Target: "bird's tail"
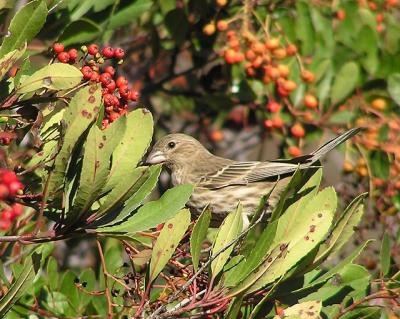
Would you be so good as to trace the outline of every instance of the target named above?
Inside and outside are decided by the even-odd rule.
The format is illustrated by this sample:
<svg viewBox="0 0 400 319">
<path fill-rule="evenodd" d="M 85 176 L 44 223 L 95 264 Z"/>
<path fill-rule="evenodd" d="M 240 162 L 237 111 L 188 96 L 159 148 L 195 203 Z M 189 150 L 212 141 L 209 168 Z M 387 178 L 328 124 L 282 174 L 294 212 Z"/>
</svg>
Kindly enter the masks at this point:
<svg viewBox="0 0 400 319">
<path fill-rule="evenodd" d="M 313 163 L 317 161 L 327 153 L 329 152 L 337 146 L 355 135 L 363 129 L 361 128 L 353 128 L 338 136 L 329 141 L 313 152 L 311 153 L 310 162 Z"/>
</svg>

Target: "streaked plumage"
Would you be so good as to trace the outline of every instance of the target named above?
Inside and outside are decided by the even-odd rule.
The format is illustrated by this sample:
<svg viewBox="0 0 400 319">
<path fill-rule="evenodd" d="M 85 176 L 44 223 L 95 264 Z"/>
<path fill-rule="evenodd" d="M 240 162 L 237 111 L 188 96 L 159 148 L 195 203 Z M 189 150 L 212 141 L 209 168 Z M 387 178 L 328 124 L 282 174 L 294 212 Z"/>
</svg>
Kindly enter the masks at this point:
<svg viewBox="0 0 400 319">
<path fill-rule="evenodd" d="M 240 162 L 216 156 L 210 153 L 199 141 L 185 134 L 170 134 L 160 139 L 154 146 L 147 159 L 147 163 L 152 164 L 163 163 L 170 169 L 173 186 L 189 183 L 196 185 L 188 205 L 197 213 L 201 212 L 204 207 L 209 204 L 213 214 L 218 215 L 222 218 L 236 207 L 239 200 L 243 204 L 244 225 L 248 224 L 248 216 L 254 213 L 262 196 L 268 193 L 275 184 L 277 179 L 281 178 L 271 195 L 269 201 L 269 207 L 273 208 L 289 180 L 291 174 L 295 172 L 297 168 L 306 169 L 335 147 L 358 133 L 361 129 L 355 128 L 344 133 L 329 141 L 312 153 L 288 160 L 278 160 L 261 162 L 257 161 Z"/>
</svg>

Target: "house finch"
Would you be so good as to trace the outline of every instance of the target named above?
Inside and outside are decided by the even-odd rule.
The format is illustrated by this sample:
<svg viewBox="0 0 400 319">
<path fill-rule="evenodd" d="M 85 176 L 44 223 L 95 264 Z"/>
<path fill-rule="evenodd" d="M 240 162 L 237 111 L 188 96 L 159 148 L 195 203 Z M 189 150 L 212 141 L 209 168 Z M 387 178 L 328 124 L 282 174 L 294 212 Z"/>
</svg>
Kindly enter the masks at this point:
<svg viewBox="0 0 400 319">
<path fill-rule="evenodd" d="M 291 176 L 298 168 L 305 169 L 310 167 L 329 151 L 359 132 L 361 128 L 354 128 L 334 138 L 310 154 L 287 160 L 278 160 L 261 162 L 255 161 L 241 162 L 219 157 L 212 154 L 198 141 L 192 137 L 184 134 L 170 134 L 160 139 L 153 147 L 147 159 L 147 164 L 156 164 L 163 163 L 171 171 L 172 185 L 189 184 L 196 185 L 187 205 L 198 215 L 208 204 L 213 214 L 213 219 L 221 219 L 234 209 L 239 200 L 243 207 L 243 214 L 244 228 L 249 225 L 248 219 L 256 210 L 263 195 L 267 194 L 275 186 L 268 200 L 268 208 L 272 210 L 289 181 Z"/>
</svg>

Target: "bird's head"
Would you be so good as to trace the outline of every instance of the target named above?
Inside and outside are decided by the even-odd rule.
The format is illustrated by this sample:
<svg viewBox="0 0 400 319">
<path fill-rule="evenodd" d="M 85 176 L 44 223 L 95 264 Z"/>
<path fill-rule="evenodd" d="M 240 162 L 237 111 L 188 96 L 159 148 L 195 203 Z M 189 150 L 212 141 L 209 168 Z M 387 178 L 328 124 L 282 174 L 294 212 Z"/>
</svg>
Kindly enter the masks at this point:
<svg viewBox="0 0 400 319">
<path fill-rule="evenodd" d="M 156 164 L 165 163 L 168 167 L 178 166 L 182 163 L 190 163 L 191 160 L 195 160 L 199 152 L 205 152 L 208 154 L 210 153 L 203 147 L 201 143 L 192 137 L 184 134 L 171 134 L 165 136 L 158 141 L 153 147 L 150 153 L 147 158 L 146 162 L 149 164 Z"/>
</svg>

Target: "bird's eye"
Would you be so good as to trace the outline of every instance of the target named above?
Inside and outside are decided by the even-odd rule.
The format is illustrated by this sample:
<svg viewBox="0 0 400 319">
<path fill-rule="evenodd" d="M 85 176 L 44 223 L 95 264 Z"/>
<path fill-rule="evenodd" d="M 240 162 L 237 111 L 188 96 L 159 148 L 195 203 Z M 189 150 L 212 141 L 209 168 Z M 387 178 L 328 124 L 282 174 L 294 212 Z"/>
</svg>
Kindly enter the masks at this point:
<svg viewBox="0 0 400 319">
<path fill-rule="evenodd" d="M 175 142 L 169 142 L 168 145 L 169 148 L 172 149 L 176 146 Z"/>
</svg>

